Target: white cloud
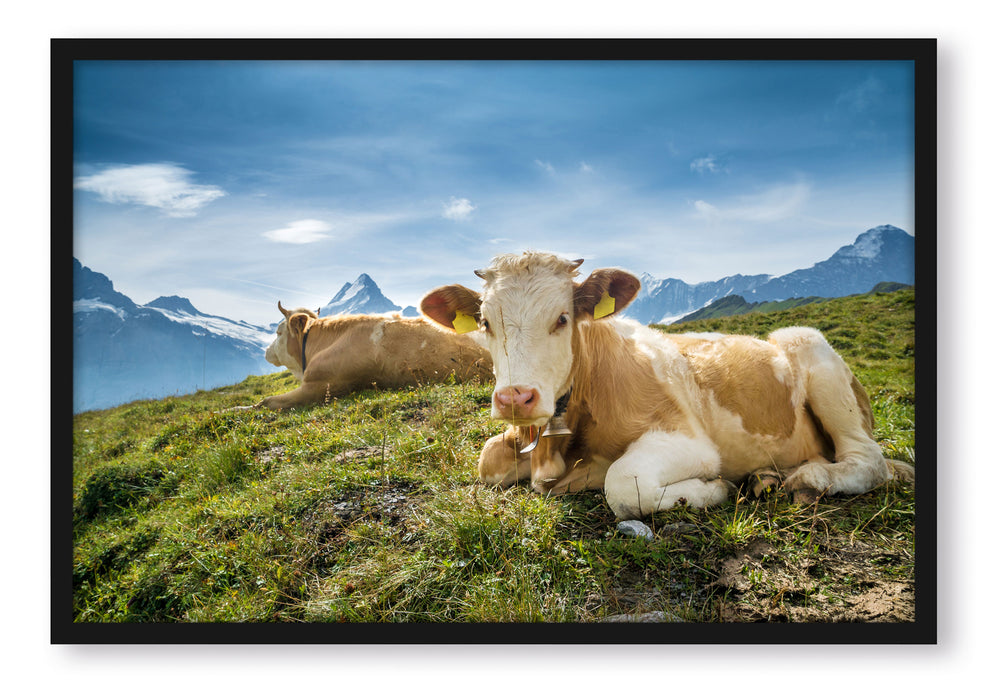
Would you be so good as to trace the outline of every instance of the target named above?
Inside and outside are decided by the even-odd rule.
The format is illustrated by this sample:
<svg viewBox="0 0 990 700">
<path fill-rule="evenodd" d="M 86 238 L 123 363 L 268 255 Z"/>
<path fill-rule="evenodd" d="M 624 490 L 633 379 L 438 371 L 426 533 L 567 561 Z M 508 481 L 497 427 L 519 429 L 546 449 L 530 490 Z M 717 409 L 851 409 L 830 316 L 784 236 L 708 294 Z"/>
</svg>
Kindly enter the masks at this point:
<svg viewBox="0 0 990 700">
<path fill-rule="evenodd" d="M 811 186 L 804 182 L 799 182 L 792 185 L 775 186 L 757 194 L 738 196 L 731 205 L 717 206 L 702 200 L 693 201 L 692 205 L 697 215 L 708 221 L 718 220 L 757 223 L 765 223 L 781 221 L 799 215 L 810 198 Z"/>
<path fill-rule="evenodd" d="M 719 211 L 717 207 L 702 200 L 698 200 L 693 203 L 696 212 L 698 213 L 705 219 L 711 221 L 719 217 Z"/>
<path fill-rule="evenodd" d="M 74 182 L 74 188 L 97 194 L 103 201 L 118 204 L 135 204 L 157 208 L 170 217 L 194 217 L 198 210 L 210 202 L 228 193 L 216 186 L 194 184 L 190 178 L 194 173 L 177 165 L 166 163 L 152 163 L 143 165 L 112 166 L 92 175 L 77 177 Z"/>
<path fill-rule="evenodd" d="M 330 237 L 326 232 L 332 228 L 328 223 L 313 219 L 308 219 L 291 222 L 284 228 L 265 232 L 262 235 L 274 241 L 295 244 L 306 244 L 315 242 Z"/>
<path fill-rule="evenodd" d="M 465 220 L 469 218 L 472 213 L 477 207 L 470 202 L 467 198 L 459 198 L 451 197 L 443 208 L 442 217 L 453 220 Z"/>
<path fill-rule="evenodd" d="M 580 172 L 585 173 L 590 173 L 594 172 L 594 168 L 583 160 L 580 164 Z"/>
<path fill-rule="evenodd" d="M 541 169 L 550 174 L 555 174 L 555 169 L 550 163 L 542 161 L 538 159 L 533 162 Z"/>
<path fill-rule="evenodd" d="M 727 168 L 720 164 L 712 154 L 707 156 L 695 159 L 690 163 L 690 170 L 701 174 L 708 173 L 713 173 L 728 172 Z"/>
</svg>

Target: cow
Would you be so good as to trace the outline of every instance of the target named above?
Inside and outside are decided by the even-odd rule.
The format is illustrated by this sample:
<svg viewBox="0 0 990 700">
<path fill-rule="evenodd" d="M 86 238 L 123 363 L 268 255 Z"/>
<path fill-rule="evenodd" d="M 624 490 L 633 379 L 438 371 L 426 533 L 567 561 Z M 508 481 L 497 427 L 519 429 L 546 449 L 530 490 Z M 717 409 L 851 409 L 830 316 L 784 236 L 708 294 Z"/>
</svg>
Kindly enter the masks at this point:
<svg viewBox="0 0 990 700">
<path fill-rule="evenodd" d="M 488 268 L 474 272 L 484 281 L 482 294 L 460 284 L 436 288 L 421 299 L 420 312 L 442 328 L 469 336 L 491 353 L 495 377 L 491 415 L 510 424 L 504 433 L 487 440 L 479 457 L 479 477 L 488 484 L 507 486 L 528 478 L 536 491 L 555 494 L 600 488 L 618 520 L 635 519 L 681 504 L 702 508 L 721 503 L 741 485 L 758 491 L 781 485 L 797 502 L 810 503 L 825 494 L 860 494 L 895 476 L 913 479 L 913 466 L 886 460 L 872 436 L 873 418 L 867 392 L 817 329 L 793 327 L 776 330 L 765 341 L 748 336 L 713 334 L 666 334 L 617 315 L 638 294 L 640 282 L 632 273 L 616 268 L 595 269 L 581 284 L 575 281 L 581 260 L 567 260 L 545 252 L 495 256 Z"/>
<path fill-rule="evenodd" d="M 268 346 L 264 357 L 273 365 L 287 367 L 302 384 L 295 390 L 262 399 L 254 408 L 290 409 L 314 404 L 361 389 L 376 387 L 381 389 L 443 382 L 452 377 L 458 381 L 478 380 L 484 382 L 492 382 L 491 361 L 488 352 L 469 339 L 440 331 L 434 324 L 422 318 L 404 318 L 396 314 L 367 314 L 341 315 L 322 318 L 309 309 L 286 310 L 278 301 L 278 308 L 284 316 L 277 329 L 276 339 Z"/>
</svg>

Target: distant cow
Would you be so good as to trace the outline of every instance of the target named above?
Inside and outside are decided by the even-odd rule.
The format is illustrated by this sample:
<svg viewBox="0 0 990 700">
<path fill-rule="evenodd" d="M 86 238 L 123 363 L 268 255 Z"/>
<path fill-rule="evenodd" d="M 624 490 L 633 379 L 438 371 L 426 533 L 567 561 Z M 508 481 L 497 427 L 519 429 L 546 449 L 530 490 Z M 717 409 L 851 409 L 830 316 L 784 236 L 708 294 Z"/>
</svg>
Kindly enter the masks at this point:
<svg viewBox="0 0 990 700">
<path fill-rule="evenodd" d="M 873 418 L 866 391 L 818 331 L 808 328 L 784 328 L 771 333 L 768 340 L 721 334 L 667 335 L 630 320 L 613 318 L 636 296 L 641 284 L 633 274 L 613 268 L 595 270 L 580 285 L 574 281 L 579 263 L 540 253 L 497 256 L 489 268 L 475 272 L 485 283 L 481 294 L 459 285 L 437 288 L 422 299 L 421 312 L 442 326 L 465 333 L 491 352 L 496 380 L 491 414 L 512 424 L 506 432 L 487 441 L 479 460 L 480 477 L 488 483 L 507 485 L 528 477 L 538 491 L 554 493 L 603 488 L 609 505 L 620 519 L 639 517 L 680 503 L 703 508 L 724 501 L 734 485 L 753 478 L 759 487 L 779 484 L 805 503 L 825 493 L 862 494 L 891 478 L 894 472 L 913 477 L 913 467 L 886 461 L 872 436 Z"/>
<path fill-rule="evenodd" d="M 266 350 L 266 360 L 274 365 L 287 367 L 302 384 L 298 389 L 262 400 L 257 406 L 275 409 L 293 408 L 322 402 L 328 398 L 371 387 L 392 388 L 428 383 L 440 383 L 452 376 L 460 382 L 476 378 L 491 382 L 491 361 L 488 352 L 469 339 L 444 332 L 423 318 L 402 318 L 398 314 L 380 315 L 344 315 L 322 318 L 309 309 L 285 310 L 279 301 L 278 307 L 285 317 L 278 326 L 276 338 Z"/>
</svg>

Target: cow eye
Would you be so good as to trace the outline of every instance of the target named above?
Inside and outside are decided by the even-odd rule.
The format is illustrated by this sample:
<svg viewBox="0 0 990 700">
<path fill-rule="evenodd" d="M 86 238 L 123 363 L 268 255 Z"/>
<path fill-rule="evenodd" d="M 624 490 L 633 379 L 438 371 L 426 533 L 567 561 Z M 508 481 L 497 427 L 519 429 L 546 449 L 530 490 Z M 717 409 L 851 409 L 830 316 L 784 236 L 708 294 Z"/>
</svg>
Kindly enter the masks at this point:
<svg viewBox="0 0 990 700">
<path fill-rule="evenodd" d="M 486 319 L 482 318 L 480 321 L 480 326 L 485 332 L 489 332 L 490 330 L 488 321 Z"/>
<path fill-rule="evenodd" d="M 567 325 L 569 319 L 567 313 L 562 313 L 557 319 L 555 331 L 556 330 L 560 329 Z"/>
</svg>

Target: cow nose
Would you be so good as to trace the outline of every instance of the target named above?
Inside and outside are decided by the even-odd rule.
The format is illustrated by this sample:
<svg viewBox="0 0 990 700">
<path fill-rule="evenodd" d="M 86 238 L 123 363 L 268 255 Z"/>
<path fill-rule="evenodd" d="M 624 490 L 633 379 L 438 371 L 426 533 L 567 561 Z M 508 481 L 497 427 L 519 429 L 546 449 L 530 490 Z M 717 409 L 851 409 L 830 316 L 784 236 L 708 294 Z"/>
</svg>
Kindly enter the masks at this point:
<svg viewBox="0 0 990 700">
<path fill-rule="evenodd" d="M 509 386 L 495 392 L 493 398 L 494 405 L 498 413 L 505 418 L 529 418 L 539 399 L 539 393 L 535 388 L 519 386 Z"/>
</svg>

